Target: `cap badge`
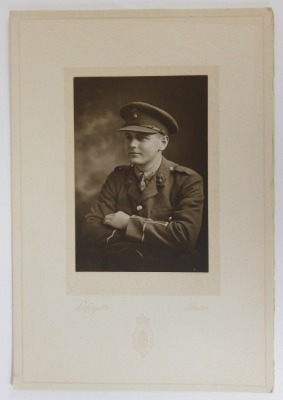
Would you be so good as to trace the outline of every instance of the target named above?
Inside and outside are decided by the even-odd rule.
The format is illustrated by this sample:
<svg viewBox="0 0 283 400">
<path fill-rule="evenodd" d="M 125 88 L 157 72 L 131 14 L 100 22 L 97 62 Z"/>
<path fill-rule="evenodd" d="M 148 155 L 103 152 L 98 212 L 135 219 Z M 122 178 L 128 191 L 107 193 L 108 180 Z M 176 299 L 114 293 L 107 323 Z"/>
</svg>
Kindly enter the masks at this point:
<svg viewBox="0 0 283 400">
<path fill-rule="evenodd" d="M 137 111 L 138 110 L 134 109 L 132 111 L 132 117 L 133 119 L 137 119 L 138 117 Z"/>
</svg>

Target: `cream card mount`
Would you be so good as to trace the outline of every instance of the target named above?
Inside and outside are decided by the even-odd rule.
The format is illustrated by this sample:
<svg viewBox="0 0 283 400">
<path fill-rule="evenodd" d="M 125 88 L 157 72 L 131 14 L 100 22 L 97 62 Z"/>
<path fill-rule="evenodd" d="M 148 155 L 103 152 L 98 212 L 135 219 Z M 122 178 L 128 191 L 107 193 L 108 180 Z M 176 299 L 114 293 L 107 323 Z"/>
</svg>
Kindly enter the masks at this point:
<svg viewBox="0 0 283 400">
<path fill-rule="evenodd" d="M 14 386 L 18 388 L 109 389 L 213 390 L 269 392 L 273 385 L 273 279 L 274 275 L 273 200 L 273 18 L 271 9 L 206 10 L 40 11 L 11 12 L 11 79 L 13 182 Z M 175 108 L 185 128 L 180 139 L 172 140 L 170 155 L 178 161 L 189 162 L 201 170 L 206 184 L 205 222 L 202 233 L 202 247 L 206 260 L 198 271 L 109 272 L 81 268 L 77 256 L 78 243 L 76 233 L 83 199 L 89 197 L 89 167 L 93 168 L 92 186 L 99 186 L 110 168 L 124 157 L 111 157 L 122 143 L 111 149 L 105 145 L 103 153 L 95 140 L 81 141 L 81 133 L 88 135 L 89 121 L 100 128 L 103 120 L 115 128 L 118 121 L 114 111 L 123 100 L 158 100 Z M 95 143 L 96 161 L 88 164 L 86 143 Z"/>
</svg>

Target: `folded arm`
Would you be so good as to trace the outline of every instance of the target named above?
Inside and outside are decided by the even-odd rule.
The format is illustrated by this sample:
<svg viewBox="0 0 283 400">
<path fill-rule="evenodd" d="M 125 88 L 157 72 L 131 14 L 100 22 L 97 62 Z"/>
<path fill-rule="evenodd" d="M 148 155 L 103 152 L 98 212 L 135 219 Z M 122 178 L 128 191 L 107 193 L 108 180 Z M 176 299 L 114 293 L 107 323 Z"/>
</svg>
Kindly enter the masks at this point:
<svg viewBox="0 0 283 400">
<path fill-rule="evenodd" d="M 193 248 L 199 234 L 202 219 L 203 199 L 203 186 L 201 177 L 196 174 L 192 176 L 188 176 L 186 180 L 180 189 L 178 204 L 173 211 L 170 220 L 155 220 L 135 215 L 131 216 L 127 225 L 126 232 L 126 238 L 141 243 L 154 245 L 158 245 L 163 248 L 167 248 L 184 249 L 189 250 Z"/>
</svg>

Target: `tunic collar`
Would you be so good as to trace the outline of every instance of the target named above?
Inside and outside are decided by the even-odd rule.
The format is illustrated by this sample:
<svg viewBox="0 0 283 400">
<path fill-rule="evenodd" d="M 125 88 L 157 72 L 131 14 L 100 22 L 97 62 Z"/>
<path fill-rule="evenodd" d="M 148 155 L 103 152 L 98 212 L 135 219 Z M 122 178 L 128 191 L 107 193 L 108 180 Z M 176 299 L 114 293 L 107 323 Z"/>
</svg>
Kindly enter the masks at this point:
<svg viewBox="0 0 283 400">
<path fill-rule="evenodd" d="M 175 168 L 176 164 L 169 161 L 163 156 L 160 166 L 155 174 L 155 178 L 152 179 L 149 184 L 142 193 L 138 189 L 137 184 L 133 184 L 136 180 L 136 175 L 134 169 L 134 167 L 130 168 L 130 174 L 129 178 L 130 178 L 128 182 L 131 182 L 128 191 L 128 195 L 134 200 L 139 203 L 141 203 L 148 199 L 148 198 L 153 197 L 158 194 L 158 191 L 168 183 L 170 174 Z"/>
</svg>

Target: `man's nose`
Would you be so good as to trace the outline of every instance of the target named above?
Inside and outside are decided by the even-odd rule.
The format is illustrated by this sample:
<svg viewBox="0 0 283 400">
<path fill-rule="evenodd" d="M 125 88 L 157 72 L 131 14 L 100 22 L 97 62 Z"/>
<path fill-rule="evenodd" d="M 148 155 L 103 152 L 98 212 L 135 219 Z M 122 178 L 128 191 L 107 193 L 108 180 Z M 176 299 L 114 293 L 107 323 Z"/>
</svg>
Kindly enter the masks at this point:
<svg viewBox="0 0 283 400">
<path fill-rule="evenodd" d="M 129 146 L 132 148 L 136 148 L 137 146 L 137 141 L 134 137 L 129 143 Z"/>
</svg>

